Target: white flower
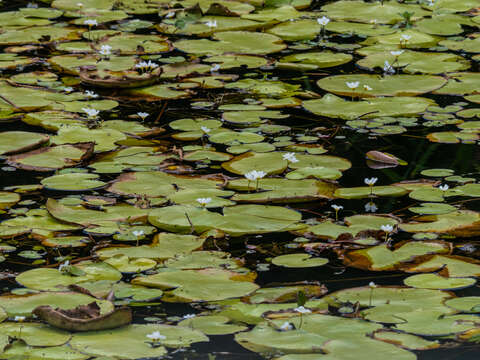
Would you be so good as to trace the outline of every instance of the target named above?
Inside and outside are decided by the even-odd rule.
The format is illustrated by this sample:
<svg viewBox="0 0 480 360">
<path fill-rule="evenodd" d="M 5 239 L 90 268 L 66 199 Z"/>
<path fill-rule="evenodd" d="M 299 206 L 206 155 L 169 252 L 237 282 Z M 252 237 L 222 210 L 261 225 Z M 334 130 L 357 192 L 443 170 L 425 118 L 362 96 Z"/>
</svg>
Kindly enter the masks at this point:
<svg viewBox="0 0 480 360">
<path fill-rule="evenodd" d="M 168 12 L 165 16 L 165 18 L 171 18 L 175 16 L 175 12 L 173 11 Z"/>
<path fill-rule="evenodd" d="M 109 45 L 101 45 L 101 50 L 98 52 L 102 55 L 103 55 L 107 56 L 111 54 L 111 49 L 113 48 Z"/>
<path fill-rule="evenodd" d="M 146 68 L 147 64 L 147 62 L 143 61 L 140 62 L 134 65 L 135 70 L 136 69 L 140 69 L 142 70 Z"/>
<path fill-rule="evenodd" d="M 148 69 L 152 69 L 152 70 L 156 68 L 158 68 L 159 65 L 158 64 L 153 62 L 150 59 L 147 63 L 147 67 Z"/>
<path fill-rule="evenodd" d="M 434 0 L 429 0 L 427 4 L 428 6 L 433 7 L 434 5 Z"/>
<path fill-rule="evenodd" d="M 385 224 L 387 225 L 381 225 L 381 230 L 387 233 L 389 233 L 393 231 L 393 226 L 389 224 Z"/>
<path fill-rule="evenodd" d="M 217 21 L 215 20 L 211 21 L 213 20 L 210 20 L 208 21 L 204 24 L 211 28 L 213 27 L 217 27 Z"/>
<path fill-rule="evenodd" d="M 295 307 L 294 311 L 302 313 L 302 314 L 307 313 L 311 313 L 311 310 L 307 309 L 303 306 L 300 306 L 296 308 Z"/>
<path fill-rule="evenodd" d="M 213 200 L 209 197 L 207 198 L 197 198 L 196 200 L 200 205 L 204 207 L 205 206 Z"/>
<path fill-rule="evenodd" d="M 145 112 L 137 112 L 137 115 L 144 120 L 149 116 L 149 113 Z"/>
<path fill-rule="evenodd" d="M 69 260 L 66 260 L 62 265 L 61 263 L 58 269 L 61 272 L 69 266 Z"/>
<path fill-rule="evenodd" d="M 14 319 L 14 321 L 19 322 L 23 322 L 26 318 L 25 316 L 15 316 Z"/>
<path fill-rule="evenodd" d="M 140 237 L 144 235 L 144 231 L 142 230 L 136 230 L 132 231 L 132 234 L 136 237 Z"/>
<path fill-rule="evenodd" d="M 150 334 L 148 334 L 145 336 L 155 342 L 166 339 L 166 336 L 162 335 L 161 335 L 159 331 L 156 331 Z"/>
<path fill-rule="evenodd" d="M 366 85 L 363 85 L 364 90 L 369 91 L 373 90 L 373 88 L 368 85 L 364 84 Z"/>
<path fill-rule="evenodd" d="M 83 7 L 83 3 L 80 2 L 76 4 L 77 7 L 82 8 Z"/>
<path fill-rule="evenodd" d="M 296 153 L 290 152 L 283 154 L 282 158 L 284 159 L 282 160 L 287 160 L 288 162 L 295 163 L 299 161 L 296 157 L 295 154 Z"/>
<path fill-rule="evenodd" d="M 386 74 L 393 74 L 395 73 L 395 69 L 392 66 L 388 61 L 389 60 L 385 60 L 383 69 Z"/>
<path fill-rule="evenodd" d="M 373 19 L 369 21 L 371 22 L 370 23 L 374 24 L 375 26 L 377 23 L 377 19 Z"/>
<path fill-rule="evenodd" d="M 392 55 L 397 57 L 401 55 L 404 51 L 405 50 L 400 50 L 396 51 L 390 51 L 390 52 Z"/>
<path fill-rule="evenodd" d="M 93 26 L 97 26 L 98 25 L 97 20 L 91 19 L 87 19 L 89 20 L 85 20 L 84 23 L 84 24 L 89 26 L 89 27 Z"/>
<path fill-rule="evenodd" d="M 370 178 L 365 178 L 364 180 L 365 184 L 370 185 L 368 186 L 372 186 L 377 182 L 378 178 L 374 177 Z"/>
<path fill-rule="evenodd" d="M 69 93 L 73 91 L 74 89 L 71 87 L 64 87 L 63 90 L 64 91 L 67 93 Z"/>
<path fill-rule="evenodd" d="M 82 108 L 83 111 L 90 117 L 96 117 L 99 113 L 101 111 L 91 108 Z"/>
<path fill-rule="evenodd" d="M 211 129 L 205 126 L 201 126 L 201 130 L 205 133 L 207 134 L 208 133 L 212 130 Z"/>
<path fill-rule="evenodd" d="M 218 64 L 213 64 L 211 68 L 210 67 L 210 72 L 215 72 L 217 71 L 222 67 Z"/>
<path fill-rule="evenodd" d="M 355 89 L 359 86 L 359 82 L 357 81 L 355 82 L 346 82 L 347 87 L 349 87 L 351 89 Z"/>
<path fill-rule="evenodd" d="M 330 19 L 328 17 L 324 16 L 321 18 L 317 18 L 318 25 L 319 24 L 323 26 L 326 26 L 330 21 Z"/>
<path fill-rule="evenodd" d="M 292 330 L 293 328 L 293 326 L 288 322 L 284 322 L 279 328 L 280 330 L 285 331 Z"/>
<path fill-rule="evenodd" d="M 140 63 L 135 64 L 134 68 L 136 69 L 145 70 L 152 70 L 158 67 L 159 65 L 149 60 L 148 62 L 144 61 L 138 62 Z"/>
<path fill-rule="evenodd" d="M 90 98 L 97 98 L 99 95 L 93 92 L 94 91 L 86 90 L 85 95 Z"/>
<path fill-rule="evenodd" d="M 342 210 L 343 208 L 343 206 L 338 205 L 334 204 L 330 206 L 336 211 Z"/>
<path fill-rule="evenodd" d="M 403 34 L 402 34 L 400 38 L 400 41 L 407 41 L 411 39 L 411 35 Z"/>
<path fill-rule="evenodd" d="M 182 317 L 185 319 L 190 319 L 196 317 L 196 315 L 194 314 L 187 314 Z"/>
<path fill-rule="evenodd" d="M 369 203 L 365 204 L 365 211 L 367 212 L 371 212 L 373 213 L 377 211 L 378 209 L 375 203 L 371 202 L 367 202 Z"/>
<path fill-rule="evenodd" d="M 449 188 L 450 187 L 446 184 L 444 185 L 442 185 L 438 187 L 439 189 L 443 191 L 447 191 Z"/>
<path fill-rule="evenodd" d="M 377 287 L 377 286 L 373 281 L 369 283 L 369 287 L 372 289 Z"/>
<path fill-rule="evenodd" d="M 248 172 L 245 174 L 244 175 L 247 179 L 251 181 L 255 181 L 255 180 L 263 178 L 266 174 L 266 173 L 262 171 L 253 170 L 249 172 Z"/>
</svg>

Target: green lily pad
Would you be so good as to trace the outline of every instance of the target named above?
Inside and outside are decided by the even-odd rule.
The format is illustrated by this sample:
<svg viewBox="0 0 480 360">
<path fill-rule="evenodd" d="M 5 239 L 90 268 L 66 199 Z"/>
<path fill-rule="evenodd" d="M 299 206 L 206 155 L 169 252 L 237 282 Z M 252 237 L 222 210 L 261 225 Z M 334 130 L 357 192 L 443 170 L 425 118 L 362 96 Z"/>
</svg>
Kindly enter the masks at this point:
<svg viewBox="0 0 480 360">
<path fill-rule="evenodd" d="M 94 174 L 82 173 L 73 173 L 67 174 L 57 175 L 45 178 L 40 183 L 46 187 L 53 190 L 57 190 L 82 191 L 96 189 L 100 188 L 106 185 L 104 182 L 98 180 L 99 176 Z"/>
<path fill-rule="evenodd" d="M 163 290 L 174 289 L 165 292 L 164 301 L 181 302 L 204 301 L 209 301 L 220 300 L 248 295 L 259 287 L 248 280 L 248 278 L 242 279 L 237 273 L 219 269 L 211 268 L 202 270 L 174 270 L 161 272 L 156 274 L 143 277 L 138 277 L 133 280 L 131 284 L 159 288 Z"/>
<path fill-rule="evenodd" d="M 312 258 L 311 255 L 305 254 L 290 254 L 286 255 L 277 256 L 272 259 L 272 263 L 278 266 L 282 266 L 292 268 L 316 267 L 324 265 L 328 263 L 328 259 L 315 257 L 316 258 Z"/>
<path fill-rule="evenodd" d="M 443 86 L 447 81 L 443 78 L 438 76 L 424 75 L 394 75 L 381 77 L 377 75 L 367 75 L 362 74 L 358 75 L 336 75 L 327 77 L 317 81 L 317 85 L 324 90 L 339 95 L 355 97 L 404 96 L 414 96 L 433 91 Z M 354 90 L 347 85 L 352 83 L 358 85 Z"/>
<path fill-rule="evenodd" d="M 68 167 L 74 166 L 91 156 L 93 149 L 93 143 L 87 142 L 89 143 L 80 143 L 72 145 L 68 144 L 42 148 L 17 155 L 9 156 L 7 161 L 9 165 L 22 169 L 40 171 L 51 171 Z"/>
<path fill-rule="evenodd" d="M 74 334 L 70 342 L 70 346 L 74 349 L 93 356 L 120 357 L 126 359 L 135 359 L 147 357 L 156 357 L 165 355 L 167 352 L 164 346 L 176 348 L 181 347 L 186 347 L 193 343 L 207 341 L 209 340 L 204 334 L 199 331 L 177 326 L 133 324 L 128 326 L 110 330 L 97 331 L 78 333 Z M 157 331 L 166 338 L 160 341 L 159 346 L 151 346 L 151 340 L 146 336 Z"/>
<path fill-rule="evenodd" d="M 39 293 L 21 295 L 4 295 L 0 296 L 0 306 L 5 310 L 9 317 L 22 316 L 30 317 L 32 312 L 37 306 L 50 305 L 55 308 L 60 308 L 64 310 L 73 309 L 80 305 L 87 305 L 95 300 L 100 308 L 102 313 L 107 313 L 113 311 L 113 305 L 111 302 L 104 300 L 97 300 L 85 294 L 70 292 L 41 292 Z"/>
<path fill-rule="evenodd" d="M 432 341 L 426 340 L 418 336 L 408 334 L 385 330 L 381 330 L 374 333 L 374 339 L 380 340 L 391 343 L 398 344 L 402 347 L 411 350 L 427 350 L 436 348 L 440 347 L 439 341 Z"/>
<path fill-rule="evenodd" d="M 220 335 L 233 334 L 247 329 L 247 327 L 240 325 L 232 324 L 228 324 L 229 318 L 224 316 L 214 315 L 208 315 L 206 316 L 197 316 L 182 321 L 178 323 L 178 326 L 182 326 L 187 327 L 192 329 L 196 329 L 201 331 L 207 335 Z"/>
<path fill-rule="evenodd" d="M 49 141 L 49 136 L 42 134 L 29 132 L 17 131 L 11 131 L 9 132 L 4 132 L 0 133 L 0 155 L 7 155 L 16 153 L 20 153 L 28 151 L 40 146 L 45 143 Z"/>
<path fill-rule="evenodd" d="M 312 113 L 333 118 L 340 118 L 346 120 L 352 120 L 360 118 L 365 119 L 383 116 L 412 116 L 424 111 L 428 106 L 432 105 L 432 101 L 428 99 L 417 97 L 413 98 L 407 97 L 377 98 L 358 101 L 348 101 L 331 94 L 328 94 L 317 100 L 307 100 L 303 102 L 304 108 Z"/>
<path fill-rule="evenodd" d="M 454 206 L 448 204 L 434 203 L 423 203 L 418 207 L 411 207 L 410 206 L 409 211 L 419 214 L 445 214 L 453 212 L 457 210 L 458 209 Z"/>
<path fill-rule="evenodd" d="M 367 270 L 376 271 L 388 271 L 397 270 L 407 266 L 417 258 L 432 254 L 443 253 L 449 253 L 450 249 L 447 243 L 439 242 L 430 242 L 425 241 L 421 242 L 409 242 L 397 244 L 392 252 L 385 244 L 375 246 L 364 249 L 347 252 L 344 256 L 344 262 L 348 265 Z"/>
<path fill-rule="evenodd" d="M 0 324 L 0 330 L 3 334 L 23 340 L 28 346 L 59 346 L 64 344 L 71 339 L 71 334 L 65 331 L 59 330 L 40 323 L 18 323 L 5 322 Z"/>
<path fill-rule="evenodd" d="M 399 225 L 400 229 L 408 232 L 445 233 L 463 237 L 476 236 L 479 231 L 477 222 L 480 220 L 480 215 L 474 211 L 464 210 L 458 210 L 460 211 L 437 215 L 426 215 L 416 219 L 416 221 Z"/>
<path fill-rule="evenodd" d="M 418 288 L 432 289 L 451 290 L 456 290 L 461 289 L 472 286 L 476 283 L 476 280 L 472 278 L 447 278 L 440 276 L 436 274 L 419 274 L 408 277 L 404 280 L 404 284 L 411 287 Z"/>
<path fill-rule="evenodd" d="M 50 360 L 87 360 L 89 356 L 77 351 L 73 350 L 67 345 L 44 347 L 32 347 L 20 341 L 14 341 L 4 352 L 0 354 L 0 359 L 6 359 L 27 357 L 33 360 L 47 359 Z"/>
<path fill-rule="evenodd" d="M 119 254 L 127 256 L 132 259 L 137 258 L 147 258 L 159 260 L 163 260 L 176 257 L 180 255 L 189 253 L 200 248 L 205 240 L 205 239 L 191 235 L 182 235 L 166 233 L 160 233 L 156 235 L 153 245 L 146 245 L 127 247 L 107 247 L 99 250 L 95 253 L 102 259 L 106 259 Z"/>
<path fill-rule="evenodd" d="M 88 261 L 76 264 L 75 266 L 85 273 L 84 275 L 76 276 L 62 272 L 57 269 L 45 268 L 39 268 L 26 271 L 16 277 L 17 282 L 28 288 L 38 290 L 46 290 L 51 291 L 60 290 L 72 284 L 80 284 L 83 282 L 95 280 L 109 280 L 118 281 L 121 277 L 121 273 L 111 266 L 103 262 L 95 263 Z"/>
<path fill-rule="evenodd" d="M 451 299 L 446 301 L 445 304 L 450 307 L 454 308 L 456 310 L 464 312 L 478 312 L 480 309 L 479 307 L 480 303 L 480 297 L 474 296 L 467 296 L 465 297 L 460 297 Z"/>
<path fill-rule="evenodd" d="M 225 32 L 217 33 L 213 35 L 213 39 L 217 41 L 203 39 L 197 40 L 183 40 L 177 41 L 174 45 L 178 50 L 199 55 L 219 55 L 227 53 L 235 53 L 257 55 L 262 55 L 277 52 L 283 50 L 286 46 L 279 37 L 270 34 L 239 31 L 227 31 Z"/>
</svg>

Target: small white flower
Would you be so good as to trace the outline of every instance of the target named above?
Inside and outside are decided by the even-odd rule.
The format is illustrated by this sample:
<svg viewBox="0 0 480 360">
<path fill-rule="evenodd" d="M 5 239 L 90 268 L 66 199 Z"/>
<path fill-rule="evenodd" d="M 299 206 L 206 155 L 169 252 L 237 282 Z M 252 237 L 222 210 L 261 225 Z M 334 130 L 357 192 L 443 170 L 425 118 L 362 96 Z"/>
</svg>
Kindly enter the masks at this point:
<svg viewBox="0 0 480 360">
<path fill-rule="evenodd" d="M 411 35 L 403 34 L 402 34 L 400 38 L 400 41 L 407 41 L 411 39 Z"/>
<path fill-rule="evenodd" d="M 280 330 L 285 331 L 292 330 L 293 328 L 293 326 L 288 322 L 284 322 L 279 328 Z"/>
<path fill-rule="evenodd" d="M 99 52 L 102 55 L 107 56 L 111 54 L 111 49 L 113 48 L 109 45 L 101 45 L 101 48 Z"/>
<path fill-rule="evenodd" d="M 365 178 L 364 180 L 365 184 L 370 185 L 368 186 L 372 186 L 377 182 L 378 178 L 374 177 L 370 178 Z"/>
<path fill-rule="evenodd" d="M 342 210 L 343 208 L 343 206 L 338 205 L 334 204 L 330 206 L 336 211 Z"/>
<path fill-rule="evenodd" d="M 83 111 L 90 117 L 96 117 L 99 113 L 101 111 L 91 108 L 82 108 L 82 112 Z"/>
<path fill-rule="evenodd" d="M 210 132 L 211 130 L 211 129 L 205 126 L 201 126 L 201 130 L 206 134 Z"/>
<path fill-rule="evenodd" d="M 374 19 L 370 20 L 370 23 L 374 24 L 375 25 L 376 25 L 378 20 L 377 19 Z"/>
<path fill-rule="evenodd" d="M 150 70 L 150 71 L 158 67 L 159 65 L 149 60 L 148 62 L 144 61 L 138 62 L 140 63 L 135 64 L 134 68 L 137 69 L 139 69 L 143 71 Z"/>
<path fill-rule="evenodd" d="M 150 334 L 148 334 L 145 336 L 155 342 L 157 342 L 161 340 L 165 340 L 167 336 L 161 335 L 159 331 L 156 331 Z"/>
<path fill-rule="evenodd" d="M 373 213 L 377 211 L 378 209 L 378 208 L 375 203 L 371 202 L 367 202 L 369 203 L 365 204 L 365 211 L 367 212 L 371 212 Z"/>
<path fill-rule="evenodd" d="M 217 71 L 222 67 L 218 64 L 213 64 L 211 68 L 210 67 L 210 72 L 215 72 Z"/>
<path fill-rule="evenodd" d="M 99 95 L 92 91 L 88 90 L 86 90 L 85 95 L 90 98 L 97 98 Z"/>
<path fill-rule="evenodd" d="M 145 112 L 137 112 L 137 115 L 143 120 L 145 120 L 149 115 L 149 113 Z"/>
<path fill-rule="evenodd" d="M 91 19 L 87 19 L 89 20 L 85 20 L 84 23 L 84 24 L 90 26 L 88 27 L 94 26 L 98 26 L 97 20 Z"/>
<path fill-rule="evenodd" d="M 142 70 L 146 68 L 147 64 L 147 62 L 143 61 L 140 62 L 134 65 L 135 70 L 136 69 L 140 69 Z"/>
<path fill-rule="evenodd" d="M 373 281 L 369 283 L 369 287 L 372 289 L 377 287 L 377 286 Z"/>
<path fill-rule="evenodd" d="M 399 56 L 405 51 L 403 50 L 399 50 L 397 51 L 390 51 L 391 55 L 398 57 Z"/>
<path fill-rule="evenodd" d="M 208 21 L 204 24 L 211 28 L 213 27 L 217 27 L 217 21 L 215 20 L 211 21 L 213 20 L 210 20 Z"/>
<path fill-rule="evenodd" d="M 190 319 L 196 317 L 196 315 L 194 314 L 187 314 L 182 317 L 185 319 Z"/>
<path fill-rule="evenodd" d="M 168 12 L 165 16 L 165 18 L 173 18 L 175 16 L 175 12 L 173 11 Z"/>
<path fill-rule="evenodd" d="M 388 61 L 389 60 L 385 60 L 383 69 L 385 74 L 393 74 L 395 73 L 395 69 L 393 67 Z"/>
<path fill-rule="evenodd" d="M 132 233 L 136 238 L 137 236 L 137 238 L 142 236 L 144 235 L 144 231 L 142 230 L 136 230 L 132 231 Z"/>
<path fill-rule="evenodd" d="M 244 175 L 248 180 L 255 181 L 255 180 L 263 178 L 266 174 L 266 173 L 262 171 L 253 170 L 249 172 L 248 172 L 245 174 Z"/>
<path fill-rule="evenodd" d="M 63 90 L 64 91 L 67 93 L 69 93 L 73 91 L 74 89 L 71 87 L 64 87 Z"/>
<path fill-rule="evenodd" d="M 63 269 L 66 269 L 69 265 L 69 260 L 66 260 L 62 265 L 61 263 L 58 269 L 58 271 L 62 272 L 66 270 Z"/>
<path fill-rule="evenodd" d="M 393 231 L 393 226 L 389 224 L 385 224 L 387 225 L 381 225 L 381 230 L 387 233 L 389 233 Z"/>
<path fill-rule="evenodd" d="M 300 306 L 296 308 L 295 307 L 294 311 L 302 313 L 302 314 L 307 313 L 311 313 L 311 310 L 307 309 L 303 306 Z"/>
<path fill-rule="evenodd" d="M 147 68 L 152 70 L 159 67 L 159 65 L 158 64 L 153 62 L 150 59 L 147 63 Z"/>
<path fill-rule="evenodd" d="M 323 26 L 326 26 L 330 21 L 330 19 L 328 17 L 324 16 L 321 18 L 317 18 L 318 25 L 319 24 Z"/>
<path fill-rule="evenodd" d="M 15 316 L 14 319 L 14 321 L 19 322 L 23 322 L 26 318 L 25 316 Z"/>
<path fill-rule="evenodd" d="M 355 81 L 357 82 L 346 82 L 347 87 L 349 87 L 351 89 L 356 89 L 359 85 L 360 84 L 359 81 Z"/>
<path fill-rule="evenodd" d="M 83 7 L 83 3 L 80 2 L 76 4 L 77 7 L 82 8 Z"/>
<path fill-rule="evenodd" d="M 207 198 L 197 198 L 196 200 L 200 205 L 204 207 L 213 200 L 209 197 Z"/>
<path fill-rule="evenodd" d="M 369 91 L 373 90 L 373 88 L 368 85 L 364 84 L 366 85 L 363 85 L 364 90 Z"/>
<path fill-rule="evenodd" d="M 427 4 L 428 6 L 433 7 L 434 5 L 434 0 L 429 0 Z"/>
<path fill-rule="evenodd" d="M 297 163 L 299 160 L 296 158 L 295 153 L 291 152 L 289 152 L 284 154 L 283 154 L 282 158 L 284 159 L 282 160 L 287 160 L 289 162 L 293 163 Z"/>
<path fill-rule="evenodd" d="M 447 191 L 449 188 L 450 187 L 446 184 L 444 185 L 442 185 L 438 187 L 439 189 L 443 191 Z"/>
</svg>

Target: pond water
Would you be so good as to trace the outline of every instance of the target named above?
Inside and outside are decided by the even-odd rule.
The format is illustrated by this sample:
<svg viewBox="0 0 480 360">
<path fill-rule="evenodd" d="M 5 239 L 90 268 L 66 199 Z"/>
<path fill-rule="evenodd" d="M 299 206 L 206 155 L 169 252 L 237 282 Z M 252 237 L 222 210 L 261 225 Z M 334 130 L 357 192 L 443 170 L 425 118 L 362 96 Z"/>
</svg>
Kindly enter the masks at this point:
<svg viewBox="0 0 480 360">
<path fill-rule="evenodd" d="M 0 127 L 0 174 L 0 359 L 270 359 L 285 360 L 376 359 L 381 353 L 393 360 L 477 359 L 480 347 L 480 292 L 476 281 L 480 275 L 480 174 L 478 145 L 480 130 L 480 9 L 478 0 L 362 1 L 260 0 L 44 0 L 0 2 Z"/>
</svg>

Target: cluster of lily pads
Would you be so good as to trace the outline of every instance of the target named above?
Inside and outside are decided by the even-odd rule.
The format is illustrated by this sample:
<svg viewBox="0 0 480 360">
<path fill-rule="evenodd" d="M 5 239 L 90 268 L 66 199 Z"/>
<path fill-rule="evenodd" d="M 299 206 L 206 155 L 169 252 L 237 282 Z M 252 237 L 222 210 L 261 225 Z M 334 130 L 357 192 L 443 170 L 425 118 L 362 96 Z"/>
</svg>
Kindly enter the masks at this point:
<svg viewBox="0 0 480 360">
<path fill-rule="evenodd" d="M 377 358 L 380 352 L 395 360 L 417 359 L 414 352 L 480 341 L 480 295 L 463 296 L 455 290 L 473 290 L 480 273 L 475 240 L 480 234 L 480 213 L 467 207 L 480 197 L 474 163 L 469 176 L 448 168 L 426 169 L 399 182 L 358 177 L 356 186 L 344 186 L 341 176 L 363 165 L 350 162 L 348 153 L 337 153 L 335 145 L 356 137 L 413 136 L 420 141 L 476 147 L 480 140 L 480 85 L 480 12 L 478 0 L 378 1 L 342 0 L 319 4 L 306 0 L 41 0 L 13 10 L 0 2 L 0 103 L 2 174 L 8 183 L 0 192 L 0 243 L 1 281 L 8 290 L 0 295 L 0 359 L 125 359 L 158 358 L 229 333 L 239 345 L 264 357 L 285 360 Z M 402 275 L 402 284 L 378 285 L 373 281 L 331 292 L 323 283 L 299 277 L 293 282 L 266 284 L 256 278 L 265 270 L 320 274 L 332 263 L 373 274 L 387 271 Z M 404 167 L 408 162 L 372 147 L 365 158 L 373 176 Z M 389 214 L 377 206 L 378 199 L 400 198 L 407 207 Z M 192 313 L 165 316 L 162 306 L 169 303 L 190 304 Z M 146 307 L 155 315 L 142 319 L 138 313 Z"/>
</svg>

